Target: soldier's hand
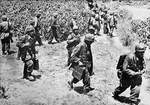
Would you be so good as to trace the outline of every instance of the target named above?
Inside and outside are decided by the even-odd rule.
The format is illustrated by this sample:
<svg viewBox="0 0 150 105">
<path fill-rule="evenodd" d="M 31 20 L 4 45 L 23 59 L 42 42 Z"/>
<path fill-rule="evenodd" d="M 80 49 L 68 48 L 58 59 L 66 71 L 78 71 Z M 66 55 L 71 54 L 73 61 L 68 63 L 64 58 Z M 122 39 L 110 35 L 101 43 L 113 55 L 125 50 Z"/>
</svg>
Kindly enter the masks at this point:
<svg viewBox="0 0 150 105">
<path fill-rule="evenodd" d="M 80 61 L 78 62 L 79 66 L 82 66 L 84 64 Z"/>
<path fill-rule="evenodd" d="M 13 43 L 13 39 L 11 39 L 11 43 Z"/>
<path fill-rule="evenodd" d="M 140 71 L 141 73 L 141 75 L 145 73 L 145 70 Z"/>
<path fill-rule="evenodd" d="M 145 73 L 145 71 L 143 70 L 138 72 L 137 71 L 136 75 L 141 75 Z"/>
</svg>

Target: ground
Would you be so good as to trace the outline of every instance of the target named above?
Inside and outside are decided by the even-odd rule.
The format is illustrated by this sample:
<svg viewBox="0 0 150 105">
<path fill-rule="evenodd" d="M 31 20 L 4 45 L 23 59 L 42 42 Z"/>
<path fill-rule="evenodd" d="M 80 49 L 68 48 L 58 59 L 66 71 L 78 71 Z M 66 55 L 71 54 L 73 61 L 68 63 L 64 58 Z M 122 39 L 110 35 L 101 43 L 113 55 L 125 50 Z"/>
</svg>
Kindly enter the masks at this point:
<svg viewBox="0 0 150 105">
<path fill-rule="evenodd" d="M 92 46 L 93 59 L 94 63 L 94 69 L 95 75 L 91 77 L 91 86 L 95 88 L 92 92 L 91 90 L 87 95 L 82 94 L 82 81 L 75 85 L 75 90 L 70 90 L 67 81 L 72 78 L 71 73 L 66 66 L 67 57 L 66 42 L 59 43 L 51 45 L 48 45 L 46 41 L 42 47 L 37 47 L 40 66 L 40 70 L 39 71 L 42 77 L 33 82 L 26 80 L 22 79 L 23 64 L 21 60 L 16 60 L 16 53 L 8 56 L 0 56 L 0 69 L 1 83 L 6 89 L 6 93 L 9 97 L 6 99 L 0 99 L 0 105 L 128 105 L 115 100 L 112 98 L 112 94 L 119 81 L 116 74 L 116 69 L 115 69 L 119 55 L 123 53 L 128 52 L 128 48 L 123 47 L 119 39 L 116 34 L 116 37 L 110 38 L 104 35 L 98 36 Z M 143 77 L 143 82 L 140 95 L 141 101 L 140 105 L 150 105 L 150 99 L 149 101 L 150 93 L 150 84 L 149 76 L 145 74 Z M 133 7 L 123 7 L 130 10 L 134 14 L 133 17 L 138 17 L 137 12 L 137 8 Z M 12 50 L 17 51 L 16 47 L 14 42 L 12 45 Z M 129 96 L 129 90 L 121 95 Z M 34 71 L 35 75 L 38 72 Z M 135 11 L 132 10 L 135 9 Z M 149 62 L 146 63 L 149 64 Z"/>
</svg>

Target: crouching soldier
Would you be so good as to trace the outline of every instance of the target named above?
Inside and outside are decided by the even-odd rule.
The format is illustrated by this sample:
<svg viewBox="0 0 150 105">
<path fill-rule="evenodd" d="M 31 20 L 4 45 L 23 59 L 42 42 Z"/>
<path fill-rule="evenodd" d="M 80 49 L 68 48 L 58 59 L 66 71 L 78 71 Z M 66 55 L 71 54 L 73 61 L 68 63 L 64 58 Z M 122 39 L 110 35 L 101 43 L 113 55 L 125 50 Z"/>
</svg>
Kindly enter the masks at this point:
<svg viewBox="0 0 150 105">
<path fill-rule="evenodd" d="M 73 88 L 73 84 L 75 84 L 81 80 L 82 78 L 83 80 L 83 84 L 84 84 L 83 88 L 83 92 L 86 93 L 93 88 L 90 87 L 90 75 L 91 77 L 94 73 L 93 72 L 93 62 L 92 58 L 91 45 L 94 41 L 94 36 L 91 34 L 87 34 L 85 37 L 84 42 L 77 45 L 73 51 L 71 55 L 71 59 L 70 59 L 72 70 L 73 68 L 73 74 L 72 72 L 73 79 L 67 83 L 69 84 L 71 88 Z"/>
<path fill-rule="evenodd" d="M 123 92 L 128 88 L 131 87 L 130 89 L 131 91 L 129 99 L 130 99 L 131 105 L 138 105 L 139 101 L 140 88 L 142 83 L 142 75 L 145 71 L 144 72 L 145 66 L 144 58 L 143 55 L 144 57 L 145 48 L 144 44 L 139 44 L 137 45 L 136 45 L 135 49 L 135 53 L 133 53 L 127 54 L 127 55 L 124 60 L 122 70 L 122 74 L 120 80 L 120 85 L 116 88 L 114 92 L 113 93 L 115 99 L 119 98 L 119 95 Z"/>
<path fill-rule="evenodd" d="M 72 34 L 69 35 L 67 41 L 67 47 L 66 47 L 68 51 L 68 59 L 67 66 L 71 65 L 70 64 L 70 60 L 71 56 L 73 50 L 76 46 L 77 45 L 80 43 L 80 39 L 79 35 L 80 37 L 78 30 L 78 28 L 74 28 Z"/>
<path fill-rule="evenodd" d="M 35 38 L 34 34 L 35 32 L 34 27 L 30 26 L 29 25 L 26 29 L 26 35 L 21 38 L 24 38 L 20 41 L 22 41 L 20 45 L 21 49 L 21 58 L 24 63 L 24 67 L 23 78 L 27 79 L 31 81 L 34 81 L 35 79 L 32 74 L 33 69 L 34 65 L 33 60 L 34 60 L 36 56 L 35 55 L 35 46 L 34 46 L 36 41 Z"/>
</svg>

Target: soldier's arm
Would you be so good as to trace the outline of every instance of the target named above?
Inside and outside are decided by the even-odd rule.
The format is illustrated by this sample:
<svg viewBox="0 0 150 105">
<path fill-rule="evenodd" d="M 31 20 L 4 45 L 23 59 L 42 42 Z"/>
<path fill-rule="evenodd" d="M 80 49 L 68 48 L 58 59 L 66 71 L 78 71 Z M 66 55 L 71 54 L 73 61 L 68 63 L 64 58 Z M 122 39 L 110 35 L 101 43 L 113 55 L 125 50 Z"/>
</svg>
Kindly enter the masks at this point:
<svg viewBox="0 0 150 105">
<path fill-rule="evenodd" d="M 74 42 L 79 42 L 80 40 L 80 38 L 78 37 L 74 37 L 70 35 L 67 40 L 67 44 L 70 44 Z"/>
<path fill-rule="evenodd" d="M 67 44 L 69 44 L 73 41 L 71 41 L 73 37 L 71 36 L 73 35 L 69 35 L 67 39 Z"/>
<path fill-rule="evenodd" d="M 131 58 L 128 56 L 127 56 L 124 61 L 123 66 L 123 72 L 124 72 L 130 76 L 134 76 L 138 74 L 137 73 L 129 68 L 131 62 Z"/>
<path fill-rule="evenodd" d="M 70 58 L 71 63 L 75 62 L 73 63 L 79 63 L 80 59 L 79 56 L 82 46 L 81 45 L 77 45 L 74 49 L 71 55 L 71 60 Z"/>
<path fill-rule="evenodd" d="M 35 23 L 34 26 L 35 27 L 37 27 L 38 20 L 36 19 L 38 18 L 34 18 Z"/>
</svg>

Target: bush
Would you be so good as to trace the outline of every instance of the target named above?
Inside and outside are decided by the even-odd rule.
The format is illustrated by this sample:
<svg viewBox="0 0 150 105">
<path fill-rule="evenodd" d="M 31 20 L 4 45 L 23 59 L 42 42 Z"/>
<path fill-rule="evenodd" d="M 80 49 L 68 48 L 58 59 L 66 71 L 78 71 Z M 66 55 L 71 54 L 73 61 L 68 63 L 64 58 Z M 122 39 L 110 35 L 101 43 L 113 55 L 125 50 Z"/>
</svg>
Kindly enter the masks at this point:
<svg viewBox="0 0 150 105">
<path fill-rule="evenodd" d="M 69 31 L 69 24 L 71 19 L 73 15 L 76 15 L 77 17 L 77 23 L 79 27 L 81 34 L 84 33 L 87 28 L 88 17 L 88 11 L 86 11 L 84 5 L 84 1 L 80 0 L 81 1 L 69 0 L 51 0 L 41 1 L 43 0 L 36 1 L 28 0 L 18 1 L 20 0 L 12 1 L 6 1 L 2 0 L 0 4 L 0 16 L 2 16 L 4 14 L 8 15 L 9 19 L 13 24 L 15 27 L 20 26 L 22 26 L 24 31 L 25 27 L 30 23 L 28 23 L 31 18 L 38 12 L 39 12 L 43 15 L 42 16 L 41 22 L 43 27 L 46 28 L 51 25 L 51 17 L 52 17 L 54 12 L 57 12 L 59 15 L 59 20 L 60 28 L 66 28 L 66 31 Z M 44 30 L 46 30 L 45 28 Z"/>
</svg>

